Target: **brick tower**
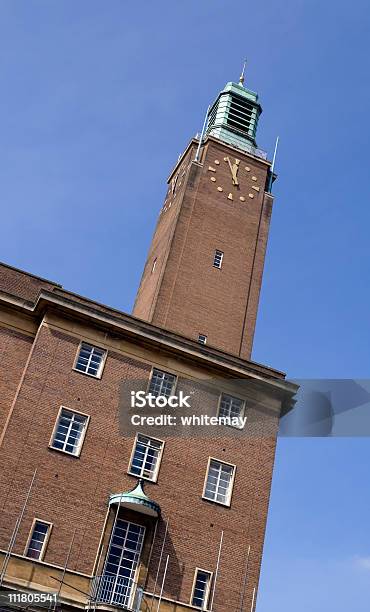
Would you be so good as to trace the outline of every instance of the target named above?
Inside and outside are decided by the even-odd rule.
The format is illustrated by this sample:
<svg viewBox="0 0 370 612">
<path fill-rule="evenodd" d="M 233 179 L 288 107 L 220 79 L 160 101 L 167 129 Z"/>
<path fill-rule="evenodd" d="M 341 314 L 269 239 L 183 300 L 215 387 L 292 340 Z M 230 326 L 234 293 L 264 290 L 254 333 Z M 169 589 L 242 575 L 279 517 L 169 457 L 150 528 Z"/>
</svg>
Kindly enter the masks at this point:
<svg viewBox="0 0 370 612">
<path fill-rule="evenodd" d="M 256 147 L 256 132 L 261 109 L 257 94 L 244 87 L 244 74 L 238 83 L 228 83 L 210 108 L 207 116 L 205 134 L 200 143 L 196 139 L 192 140 L 178 161 L 168 180 L 168 189 L 163 207 L 160 213 L 134 306 L 133 315 L 242 358 L 249 359 L 251 354 L 273 198 L 270 191 L 272 182 L 271 165 L 264 152 Z"/>
</svg>

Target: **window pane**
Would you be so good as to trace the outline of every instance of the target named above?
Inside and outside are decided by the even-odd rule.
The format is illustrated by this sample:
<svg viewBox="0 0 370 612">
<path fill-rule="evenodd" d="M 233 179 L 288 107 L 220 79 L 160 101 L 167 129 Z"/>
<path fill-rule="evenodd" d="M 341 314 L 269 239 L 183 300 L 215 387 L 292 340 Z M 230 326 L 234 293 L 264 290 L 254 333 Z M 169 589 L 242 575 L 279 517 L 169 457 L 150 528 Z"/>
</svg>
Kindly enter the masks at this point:
<svg viewBox="0 0 370 612">
<path fill-rule="evenodd" d="M 40 521 L 36 521 L 34 525 L 32 533 L 27 549 L 26 556 L 36 559 L 40 559 L 42 551 L 50 526 L 49 524 Z"/>
<path fill-rule="evenodd" d="M 106 602 L 112 605 L 119 605 L 128 608 L 134 584 L 135 575 L 140 556 L 145 529 L 145 527 L 138 525 L 134 525 L 118 518 L 113 534 L 112 543 L 108 552 L 104 575 L 99 586 L 98 599 L 102 602 Z M 117 539 L 119 540 L 121 546 L 117 546 Z"/>
<path fill-rule="evenodd" d="M 81 345 L 79 354 L 76 363 L 75 368 L 80 371 L 90 374 L 94 376 L 99 376 L 103 363 L 106 351 L 93 346 L 86 343 L 82 343 Z"/>
<path fill-rule="evenodd" d="M 200 608 L 203 610 L 207 609 L 210 588 L 211 574 L 212 573 L 201 570 L 197 570 L 195 581 L 192 601 L 192 605 Z"/>
<path fill-rule="evenodd" d="M 152 393 L 155 397 L 162 396 L 169 397 L 171 396 L 176 378 L 177 377 L 173 375 L 156 369 L 153 369 L 152 377 L 150 383 L 149 389 L 149 393 Z"/>
<path fill-rule="evenodd" d="M 130 468 L 130 471 L 136 475 L 142 476 L 154 480 L 157 472 L 160 458 L 160 454 L 163 444 L 163 443 L 145 436 L 139 435 L 136 441 L 133 457 Z"/>
<path fill-rule="evenodd" d="M 220 410 L 219 414 L 223 417 L 230 417 L 230 418 L 243 416 L 244 408 L 244 400 L 226 394 L 222 394 L 221 399 L 220 406 Z"/>
<path fill-rule="evenodd" d="M 205 490 L 205 494 L 206 499 L 223 503 L 228 503 L 231 493 L 231 484 L 234 471 L 234 467 L 214 460 L 210 461 Z"/>
<path fill-rule="evenodd" d="M 223 267 L 222 266 L 223 255 L 224 255 L 222 251 L 216 250 L 214 254 L 214 259 L 213 263 L 214 267 L 219 268 Z"/>
<path fill-rule="evenodd" d="M 58 422 L 56 427 L 56 431 L 52 443 L 52 447 L 57 449 L 64 450 L 72 454 L 78 454 L 82 439 L 83 434 L 87 423 L 87 417 L 83 415 L 77 414 L 63 408 L 60 413 Z"/>
</svg>

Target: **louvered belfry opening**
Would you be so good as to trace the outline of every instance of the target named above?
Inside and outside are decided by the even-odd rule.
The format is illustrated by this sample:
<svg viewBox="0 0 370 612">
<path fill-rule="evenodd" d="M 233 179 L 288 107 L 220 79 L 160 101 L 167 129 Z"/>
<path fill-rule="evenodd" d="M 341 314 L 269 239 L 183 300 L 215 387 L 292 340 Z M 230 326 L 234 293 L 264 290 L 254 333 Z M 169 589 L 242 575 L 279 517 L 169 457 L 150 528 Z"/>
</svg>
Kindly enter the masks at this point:
<svg viewBox="0 0 370 612">
<path fill-rule="evenodd" d="M 258 95 L 241 84 L 229 82 L 220 93 L 209 112 L 206 133 L 245 151 L 266 159 L 266 153 L 257 148 L 256 137 L 258 122 L 262 109 L 258 101 Z"/>
<path fill-rule="evenodd" d="M 235 96 L 231 96 L 231 100 L 230 104 L 229 111 L 227 118 L 227 123 L 230 127 L 238 130 L 248 135 L 253 135 L 253 140 L 255 136 L 252 124 L 253 106 L 249 103 L 241 98 Z"/>
</svg>

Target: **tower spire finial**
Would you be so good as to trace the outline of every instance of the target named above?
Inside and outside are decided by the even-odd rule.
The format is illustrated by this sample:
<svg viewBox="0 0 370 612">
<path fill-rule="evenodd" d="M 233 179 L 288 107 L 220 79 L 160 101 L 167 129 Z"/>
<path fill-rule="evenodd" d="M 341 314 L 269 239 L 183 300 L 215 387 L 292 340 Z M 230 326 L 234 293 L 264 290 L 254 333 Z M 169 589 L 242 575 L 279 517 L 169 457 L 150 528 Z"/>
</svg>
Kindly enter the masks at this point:
<svg viewBox="0 0 370 612">
<path fill-rule="evenodd" d="M 239 82 L 240 85 L 244 86 L 245 75 L 245 71 L 246 67 L 247 59 L 245 59 L 244 62 L 242 70 L 240 77 Z"/>
</svg>

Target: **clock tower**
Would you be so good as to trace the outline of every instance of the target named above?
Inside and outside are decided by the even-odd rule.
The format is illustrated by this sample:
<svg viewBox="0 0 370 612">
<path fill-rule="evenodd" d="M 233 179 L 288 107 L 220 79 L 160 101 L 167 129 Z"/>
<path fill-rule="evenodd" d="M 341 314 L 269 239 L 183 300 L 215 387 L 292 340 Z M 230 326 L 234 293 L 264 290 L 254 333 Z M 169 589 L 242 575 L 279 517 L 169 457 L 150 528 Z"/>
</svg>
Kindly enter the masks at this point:
<svg viewBox="0 0 370 612">
<path fill-rule="evenodd" d="M 258 122 L 262 110 L 258 100 L 258 95 L 244 86 L 244 73 L 238 83 L 228 82 L 209 109 L 204 132 L 200 140 L 192 139 L 169 176 L 167 193 L 161 209 L 133 310 L 134 316 L 239 357 L 249 359 L 251 354 L 273 199 L 271 192 L 272 179 L 271 164 L 266 154 L 255 145 Z"/>
</svg>

